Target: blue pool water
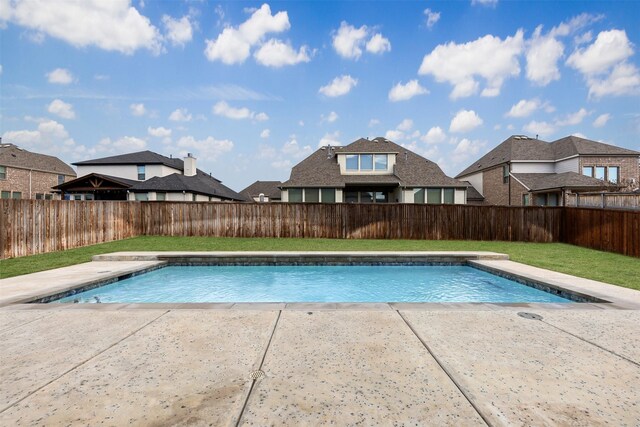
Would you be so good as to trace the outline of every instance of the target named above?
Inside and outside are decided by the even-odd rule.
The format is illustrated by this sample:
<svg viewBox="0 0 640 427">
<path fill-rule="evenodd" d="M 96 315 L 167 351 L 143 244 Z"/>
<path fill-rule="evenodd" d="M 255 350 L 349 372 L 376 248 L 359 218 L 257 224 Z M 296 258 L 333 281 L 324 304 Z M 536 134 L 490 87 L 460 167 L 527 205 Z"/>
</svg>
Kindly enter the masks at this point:
<svg viewBox="0 0 640 427">
<path fill-rule="evenodd" d="M 115 303 L 248 302 L 511 302 L 540 302 L 569 303 L 573 301 L 467 266 L 169 266 L 61 299 L 56 302 L 92 302 Z"/>
</svg>

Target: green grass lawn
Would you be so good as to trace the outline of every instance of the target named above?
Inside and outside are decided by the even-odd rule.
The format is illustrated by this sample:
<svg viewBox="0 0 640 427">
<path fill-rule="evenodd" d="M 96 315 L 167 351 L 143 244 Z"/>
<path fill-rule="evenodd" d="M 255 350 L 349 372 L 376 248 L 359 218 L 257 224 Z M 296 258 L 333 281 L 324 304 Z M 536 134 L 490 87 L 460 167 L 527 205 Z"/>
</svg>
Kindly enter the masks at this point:
<svg viewBox="0 0 640 427">
<path fill-rule="evenodd" d="M 0 261 L 0 279 L 90 261 L 93 255 L 119 251 L 335 251 L 349 250 L 366 251 L 372 250 L 385 251 L 491 251 L 509 254 L 511 260 L 539 267 L 640 290 L 640 259 L 558 243 L 546 244 L 510 242 L 474 241 L 375 240 L 299 239 L 176 237 L 145 236 L 59 252 L 9 259 Z"/>
</svg>

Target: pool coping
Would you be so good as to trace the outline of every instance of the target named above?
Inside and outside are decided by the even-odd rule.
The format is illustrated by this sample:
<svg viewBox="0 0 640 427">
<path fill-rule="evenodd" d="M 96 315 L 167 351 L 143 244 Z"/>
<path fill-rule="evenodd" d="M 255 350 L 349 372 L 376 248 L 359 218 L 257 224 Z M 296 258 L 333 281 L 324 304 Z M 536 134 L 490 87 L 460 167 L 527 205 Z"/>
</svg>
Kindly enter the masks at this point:
<svg viewBox="0 0 640 427">
<path fill-rule="evenodd" d="M 106 310 L 163 308 L 178 309 L 240 309 L 263 310 L 384 310 L 481 309 L 491 310 L 516 308 L 589 309 L 640 309 L 640 292 L 630 289 L 530 266 L 510 261 L 508 255 L 491 252 L 474 251 L 464 252 L 427 251 L 381 252 L 372 251 L 360 252 L 323 252 L 120 252 L 94 256 L 92 262 L 63 268 L 0 280 L 0 307 L 15 309 L 79 309 Z M 330 264 L 334 262 L 386 264 L 390 262 L 465 263 L 496 274 L 536 283 L 573 294 L 593 297 L 603 302 L 583 302 L 572 304 L 542 303 L 368 303 L 168 303 L 124 304 L 120 303 L 84 304 L 63 303 L 53 304 L 32 303 L 74 289 L 104 284 L 171 264 L 198 264 L 237 265 L 282 262 L 299 265 L 321 263 Z M 27 283 L 31 290 L 21 289 L 20 283 Z"/>
</svg>

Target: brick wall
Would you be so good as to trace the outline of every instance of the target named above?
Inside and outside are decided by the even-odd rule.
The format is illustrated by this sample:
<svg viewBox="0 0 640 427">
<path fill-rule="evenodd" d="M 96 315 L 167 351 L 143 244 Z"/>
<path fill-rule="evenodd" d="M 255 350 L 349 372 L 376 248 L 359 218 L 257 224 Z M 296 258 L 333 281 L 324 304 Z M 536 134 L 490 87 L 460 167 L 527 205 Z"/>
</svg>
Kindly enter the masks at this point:
<svg viewBox="0 0 640 427">
<path fill-rule="evenodd" d="M 503 176 L 502 163 L 501 165 L 483 172 L 483 194 L 485 198 L 485 204 L 494 205 L 509 205 L 509 183 L 503 183 Z"/>
<path fill-rule="evenodd" d="M 620 176 L 619 178 L 621 182 L 635 178 L 636 183 L 640 182 L 640 172 L 639 161 L 637 157 L 590 157 L 580 156 L 580 173 L 582 173 L 582 168 L 585 166 L 620 166 Z"/>
<path fill-rule="evenodd" d="M 511 184 L 511 189 L 510 200 L 512 206 L 522 206 L 523 194 L 528 194 L 528 190 L 521 184 L 516 180 L 510 176 Z M 531 196 L 530 194 L 530 200 L 529 205 L 532 205 Z"/>
<path fill-rule="evenodd" d="M 32 198 L 36 198 L 36 194 L 53 194 L 52 187 L 58 185 L 58 174 L 38 171 L 34 171 L 6 166 L 6 180 L 0 180 L 0 191 L 21 192 L 22 194 L 21 198 L 25 199 Z M 75 176 L 65 176 L 65 182 L 75 178 Z M 31 186 L 30 183 L 30 174 L 31 176 Z"/>
</svg>

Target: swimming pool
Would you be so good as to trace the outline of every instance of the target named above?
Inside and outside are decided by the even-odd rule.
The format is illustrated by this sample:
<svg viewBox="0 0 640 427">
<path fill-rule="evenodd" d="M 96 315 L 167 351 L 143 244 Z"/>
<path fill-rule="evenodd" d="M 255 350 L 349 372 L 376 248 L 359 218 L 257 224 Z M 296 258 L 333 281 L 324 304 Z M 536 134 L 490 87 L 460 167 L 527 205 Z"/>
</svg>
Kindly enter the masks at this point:
<svg viewBox="0 0 640 427">
<path fill-rule="evenodd" d="M 59 299 L 54 302 L 105 303 L 172 303 L 205 302 L 431 302 L 570 303 L 574 301 L 465 265 L 275 265 L 239 266 L 169 266 Z"/>
</svg>

